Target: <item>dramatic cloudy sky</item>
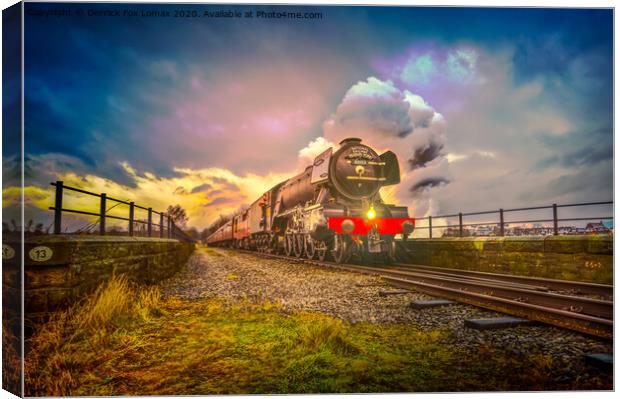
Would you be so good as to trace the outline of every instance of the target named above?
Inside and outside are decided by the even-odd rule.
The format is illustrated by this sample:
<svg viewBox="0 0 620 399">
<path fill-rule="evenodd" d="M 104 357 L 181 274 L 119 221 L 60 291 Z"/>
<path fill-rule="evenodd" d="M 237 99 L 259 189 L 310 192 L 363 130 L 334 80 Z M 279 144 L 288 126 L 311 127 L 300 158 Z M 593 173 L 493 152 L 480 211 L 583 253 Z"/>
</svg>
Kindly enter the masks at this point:
<svg viewBox="0 0 620 399">
<path fill-rule="evenodd" d="M 29 210 L 48 221 L 52 194 L 49 182 L 57 179 L 159 208 L 178 203 L 188 209 L 191 226 L 204 227 L 217 217 L 255 199 L 263 191 L 299 170 L 319 151 L 345 137 L 358 136 L 381 150 L 391 149 L 399 155 L 404 183 L 384 193 L 387 198 L 410 206 L 414 217 L 440 213 L 611 199 L 613 194 L 612 69 L 612 12 L 608 10 L 442 8 L 203 6 L 90 5 L 71 8 L 106 10 L 210 10 L 322 12 L 322 20 L 104 17 L 26 16 L 25 117 Z M 26 10 L 51 10 L 54 5 L 29 3 Z"/>
</svg>

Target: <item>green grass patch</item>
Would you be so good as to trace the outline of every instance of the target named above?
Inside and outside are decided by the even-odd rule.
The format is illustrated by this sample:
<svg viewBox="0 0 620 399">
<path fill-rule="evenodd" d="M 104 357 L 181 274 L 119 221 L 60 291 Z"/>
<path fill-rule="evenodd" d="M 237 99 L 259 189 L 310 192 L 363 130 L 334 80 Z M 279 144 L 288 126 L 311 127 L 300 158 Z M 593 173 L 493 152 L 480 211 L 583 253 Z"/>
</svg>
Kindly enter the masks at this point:
<svg viewBox="0 0 620 399">
<path fill-rule="evenodd" d="M 570 389 L 575 387 L 555 384 L 554 365 L 550 358 L 516 358 L 485 348 L 477 355 L 460 353 L 443 343 L 447 333 L 442 331 L 422 332 L 412 325 L 350 324 L 321 314 L 304 312 L 286 313 L 276 304 L 242 302 L 226 305 L 216 300 L 183 301 L 173 298 L 162 300 L 157 290 L 130 286 L 124 279 L 113 279 L 102 287 L 89 299 L 71 309 L 58 313 L 27 342 L 26 371 L 26 396 L 175 395 L 270 393 L 406 392 L 440 391 Z"/>
</svg>

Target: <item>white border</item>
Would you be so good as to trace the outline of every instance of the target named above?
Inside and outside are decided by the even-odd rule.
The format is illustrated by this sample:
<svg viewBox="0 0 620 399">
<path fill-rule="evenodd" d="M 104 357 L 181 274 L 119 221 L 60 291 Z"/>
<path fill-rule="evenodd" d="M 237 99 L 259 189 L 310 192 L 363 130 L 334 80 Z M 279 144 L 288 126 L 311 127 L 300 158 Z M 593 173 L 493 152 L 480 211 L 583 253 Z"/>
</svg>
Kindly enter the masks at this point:
<svg viewBox="0 0 620 399">
<path fill-rule="evenodd" d="M 28 2 L 96 3 L 179 3 L 210 4 L 279 4 L 302 5 L 367 5 L 390 6 L 458 6 L 481 7 L 545 7 L 568 8 L 615 8 L 614 1 L 607 0 L 592 0 L 588 1 L 578 0 L 542 0 L 538 1 L 530 0 L 515 1 L 481 0 L 474 1 L 460 0 L 384 1 L 367 1 L 339 0 L 335 1 L 319 0 L 300 1 L 296 0 L 277 0 L 261 1 L 257 0 L 207 1 L 165 1 L 160 0 L 142 1 L 77 1 L 73 0 L 53 1 L 29 0 Z M 611 392 L 565 392 L 523 393 L 474 393 L 458 394 L 461 396 L 474 398 L 480 395 L 490 398 L 500 397 L 505 398 L 518 398 L 522 397 L 533 398 L 545 397 L 578 398 L 588 398 L 593 395 L 599 397 L 615 397 L 615 393 Z M 618 42 L 618 34 L 615 28 L 615 9 L 614 10 L 614 155 L 617 149 L 615 140 L 616 122 L 616 110 L 615 95 L 618 90 L 618 85 L 615 79 L 615 67 L 618 63 L 618 55 L 615 49 Z M 387 395 L 365 395 L 373 397 L 393 398 L 406 396 L 425 399 L 439 396 L 437 394 L 391 394 Z M 617 195 L 618 186 L 616 183 L 617 165 L 614 158 L 614 199 Z M 14 0 L 0 0 L 0 5 L 4 9 L 16 3 Z M 3 390 L 0 393 L 0 398 L 12 398 L 16 397 Z M 618 385 L 619 367 L 615 367 L 614 374 L 614 383 Z M 338 395 L 337 398 L 352 398 L 359 395 Z M 308 395 L 286 395 L 295 398 L 304 398 Z M 617 323 L 615 329 L 615 337 L 619 336 Z M 23 95 L 22 97 L 22 132 L 23 128 Z M 23 190 L 22 192 L 22 226 L 23 224 Z M 256 395 L 249 398 L 268 397 L 265 395 Z M 618 273 L 615 273 L 614 282 L 618 283 Z M 617 253 L 617 245 L 614 239 L 614 253 Z M 226 398 L 229 396 L 209 396 L 213 398 Z M 22 39 L 22 69 L 23 65 L 23 37 Z M 325 397 L 336 397 L 336 395 L 321 395 Z M 24 83 L 22 70 L 22 94 Z M 22 134 L 22 160 L 23 158 L 23 138 Z M 22 289 L 22 311 L 23 309 L 23 287 Z M 22 237 L 22 257 L 23 255 L 23 235 Z M 615 314 L 618 321 L 617 306 Z M 591 29 L 587 25 L 582 29 Z M 614 258 L 614 269 L 617 263 Z M 614 217 L 615 215 L 615 199 L 614 201 Z M 23 167 L 22 169 L 22 185 L 23 181 Z M 2 149 L 0 140 L 0 154 Z M 2 87 L 0 81 L 0 93 Z M 0 175 L 0 185 L 2 180 Z M 0 361 L 0 371 L 2 366 Z"/>
</svg>

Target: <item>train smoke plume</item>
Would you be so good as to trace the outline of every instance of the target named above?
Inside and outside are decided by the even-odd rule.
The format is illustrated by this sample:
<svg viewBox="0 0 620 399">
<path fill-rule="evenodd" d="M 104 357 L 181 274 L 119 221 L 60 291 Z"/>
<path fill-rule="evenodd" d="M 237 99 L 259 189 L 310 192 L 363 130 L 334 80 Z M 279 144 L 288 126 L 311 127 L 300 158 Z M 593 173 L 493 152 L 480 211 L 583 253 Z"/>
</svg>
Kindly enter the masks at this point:
<svg viewBox="0 0 620 399">
<path fill-rule="evenodd" d="M 429 190 L 450 183 L 448 163 L 444 155 L 446 122 L 442 115 L 426 102 L 422 97 L 407 90 L 401 90 L 394 85 L 392 81 L 384 81 L 371 76 L 365 81 L 359 82 L 350 88 L 335 111 L 323 124 L 324 136 L 327 141 L 337 143 L 345 137 L 358 137 L 378 150 L 392 150 L 398 155 L 401 165 L 401 183 L 396 192 L 396 197 L 405 204 L 415 198 L 413 214 L 418 215 L 425 214 L 430 208 Z"/>
<path fill-rule="evenodd" d="M 438 178 L 426 178 L 417 182 L 411 187 L 411 191 L 415 193 L 421 191 L 425 189 L 436 187 L 449 183 L 449 180 L 440 177 Z"/>
</svg>

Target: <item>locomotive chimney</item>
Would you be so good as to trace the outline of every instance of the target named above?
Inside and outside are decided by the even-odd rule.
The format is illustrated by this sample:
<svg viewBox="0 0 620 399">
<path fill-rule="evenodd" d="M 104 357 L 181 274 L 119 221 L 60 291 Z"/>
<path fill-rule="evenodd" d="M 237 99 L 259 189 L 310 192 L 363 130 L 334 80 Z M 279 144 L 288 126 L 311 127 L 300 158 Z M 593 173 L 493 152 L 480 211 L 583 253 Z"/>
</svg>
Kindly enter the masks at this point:
<svg viewBox="0 0 620 399">
<path fill-rule="evenodd" d="M 349 144 L 357 144 L 361 142 L 362 140 L 359 138 L 346 138 L 339 143 L 341 146 Z"/>
</svg>

